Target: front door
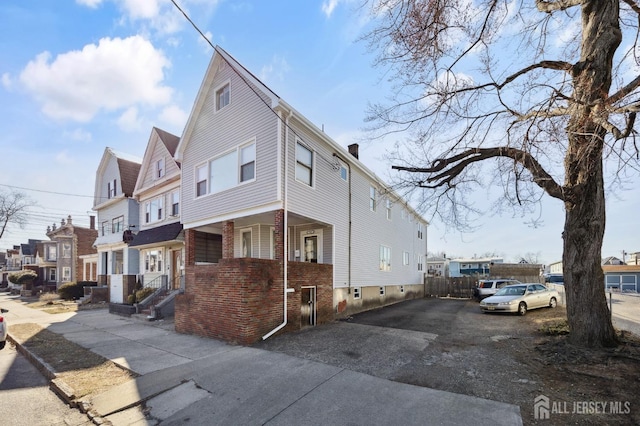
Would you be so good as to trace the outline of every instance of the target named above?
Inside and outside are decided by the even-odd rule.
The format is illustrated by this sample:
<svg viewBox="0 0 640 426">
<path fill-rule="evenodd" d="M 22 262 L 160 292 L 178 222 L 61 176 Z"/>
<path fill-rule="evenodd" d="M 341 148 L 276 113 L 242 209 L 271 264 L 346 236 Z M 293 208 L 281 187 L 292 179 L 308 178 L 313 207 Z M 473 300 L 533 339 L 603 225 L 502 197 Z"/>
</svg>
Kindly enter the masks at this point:
<svg viewBox="0 0 640 426">
<path fill-rule="evenodd" d="M 301 287 L 301 328 L 309 326 L 315 326 L 316 322 L 316 287 Z"/>
<path fill-rule="evenodd" d="M 315 229 L 301 232 L 301 247 L 302 245 L 301 261 L 312 263 L 323 263 L 322 254 L 323 247 L 322 246 L 322 229 Z"/>
<path fill-rule="evenodd" d="M 175 250 L 171 252 L 172 254 L 172 263 L 171 261 L 172 268 L 171 272 L 172 282 L 172 289 L 179 289 L 181 285 L 182 269 L 182 250 Z"/>
</svg>

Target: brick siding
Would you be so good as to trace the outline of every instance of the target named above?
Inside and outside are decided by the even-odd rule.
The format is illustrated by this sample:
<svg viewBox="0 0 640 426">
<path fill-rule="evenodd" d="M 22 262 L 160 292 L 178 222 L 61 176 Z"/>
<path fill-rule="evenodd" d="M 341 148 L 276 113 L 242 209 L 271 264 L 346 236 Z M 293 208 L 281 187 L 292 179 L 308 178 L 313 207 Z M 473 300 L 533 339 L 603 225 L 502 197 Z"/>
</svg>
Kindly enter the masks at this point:
<svg viewBox="0 0 640 426">
<path fill-rule="evenodd" d="M 185 278 L 185 293 L 176 297 L 175 327 L 178 332 L 220 339 L 233 343 L 247 345 L 255 342 L 282 323 L 283 319 L 283 285 L 282 262 L 275 260 L 248 258 L 224 258 L 218 264 L 202 265 L 186 265 Z M 288 323 L 283 331 L 291 331 L 300 329 L 301 286 L 315 286 L 317 293 L 317 324 L 333 320 L 332 304 L 333 300 L 333 289 L 332 284 L 333 266 L 326 264 L 312 264 L 296 262 L 289 262 L 289 287 L 296 291 L 287 295 L 287 306 Z"/>
</svg>

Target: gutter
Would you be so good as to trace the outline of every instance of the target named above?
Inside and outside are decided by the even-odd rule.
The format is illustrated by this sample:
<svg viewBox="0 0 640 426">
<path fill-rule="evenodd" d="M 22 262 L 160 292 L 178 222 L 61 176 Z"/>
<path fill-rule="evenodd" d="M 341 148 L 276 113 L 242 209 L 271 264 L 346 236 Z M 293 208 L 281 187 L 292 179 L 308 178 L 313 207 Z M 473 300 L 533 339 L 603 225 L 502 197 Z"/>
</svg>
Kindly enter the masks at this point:
<svg viewBox="0 0 640 426">
<path fill-rule="evenodd" d="M 283 322 L 278 326 L 262 337 L 262 340 L 266 340 L 274 334 L 286 326 L 288 321 L 287 314 L 287 307 L 288 309 L 287 298 L 288 294 L 296 291 L 292 288 L 288 288 L 288 221 L 288 175 L 287 170 L 289 150 L 289 131 L 285 130 L 285 159 L 284 163 L 285 167 L 284 180 L 283 209 L 284 220 L 283 245 L 283 306 L 284 310 L 283 317 Z M 293 112 L 289 112 L 289 114 L 285 119 L 286 129 L 288 129 L 288 122 Z M 279 121 L 282 121 L 281 116 Z"/>
</svg>

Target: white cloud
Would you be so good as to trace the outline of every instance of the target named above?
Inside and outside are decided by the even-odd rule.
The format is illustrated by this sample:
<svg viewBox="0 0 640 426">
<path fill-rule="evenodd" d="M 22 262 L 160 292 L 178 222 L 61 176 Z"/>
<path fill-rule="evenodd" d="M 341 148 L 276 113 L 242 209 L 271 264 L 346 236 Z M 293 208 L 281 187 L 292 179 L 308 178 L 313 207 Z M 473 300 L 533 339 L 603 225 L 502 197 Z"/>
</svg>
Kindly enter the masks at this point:
<svg viewBox="0 0 640 426">
<path fill-rule="evenodd" d="M 160 114 L 158 118 L 158 122 L 160 123 L 160 127 L 164 129 L 165 123 L 168 125 L 167 128 L 176 128 L 182 130 L 187 122 L 189 114 L 177 106 L 175 105 L 171 105 L 164 108 Z"/>
<path fill-rule="evenodd" d="M 323 13 L 328 17 L 326 18 L 330 18 L 333 12 L 340 2 L 340 0 L 325 0 L 322 5 L 322 9 Z"/>
<path fill-rule="evenodd" d="M 92 139 L 92 134 L 80 128 L 77 128 L 71 131 L 63 131 L 63 138 L 81 142 L 90 142 Z"/>
<path fill-rule="evenodd" d="M 66 150 L 58 153 L 55 157 L 55 161 L 57 164 L 64 165 L 69 165 L 74 163 L 74 162 L 73 158 L 69 156 L 68 152 Z"/>
<path fill-rule="evenodd" d="M 101 4 L 103 0 L 76 0 L 76 3 L 92 8 L 96 8 Z"/>
<path fill-rule="evenodd" d="M 283 81 L 285 74 L 289 73 L 290 67 L 285 58 L 276 55 L 272 57 L 271 63 L 266 65 L 262 67 L 260 74 L 260 79 L 266 82 L 273 82 L 274 80 Z"/>
<path fill-rule="evenodd" d="M 97 46 L 93 44 L 87 45 L 80 51 L 73 51 L 61 54 L 52 60 L 50 52 L 44 52 L 28 63 L 20 75 L 20 81 L 42 105 L 43 112 L 50 117 L 85 122 L 90 121 L 100 110 L 118 110 L 141 103 L 155 106 L 167 104 L 173 92 L 171 88 L 163 85 L 164 69 L 170 66 L 170 62 L 161 50 L 157 50 L 149 41 L 139 36 L 133 36 L 125 39 L 115 38 L 102 38 Z"/>
<path fill-rule="evenodd" d="M 13 80 L 11 77 L 9 73 L 3 73 L 1 78 L 2 84 L 7 90 L 11 90 L 13 85 Z"/>
<path fill-rule="evenodd" d="M 143 128 L 142 119 L 138 115 L 138 109 L 135 107 L 130 107 L 118 118 L 117 123 L 120 128 L 124 131 L 129 132 L 133 132 L 141 130 Z"/>
</svg>

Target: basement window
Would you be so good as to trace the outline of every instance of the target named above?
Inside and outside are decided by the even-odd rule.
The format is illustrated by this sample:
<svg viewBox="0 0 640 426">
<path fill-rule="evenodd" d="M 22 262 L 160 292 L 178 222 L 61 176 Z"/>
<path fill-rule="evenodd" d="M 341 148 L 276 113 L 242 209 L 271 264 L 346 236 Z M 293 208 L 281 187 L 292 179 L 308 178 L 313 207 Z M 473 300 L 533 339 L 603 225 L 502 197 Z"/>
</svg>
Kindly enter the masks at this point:
<svg viewBox="0 0 640 426">
<path fill-rule="evenodd" d="M 385 294 L 385 288 L 384 286 L 380 286 L 379 289 L 380 296 L 384 296 Z"/>
<path fill-rule="evenodd" d="M 361 298 L 361 294 L 360 289 L 359 287 L 354 287 L 353 290 L 353 299 L 359 299 Z"/>
</svg>

